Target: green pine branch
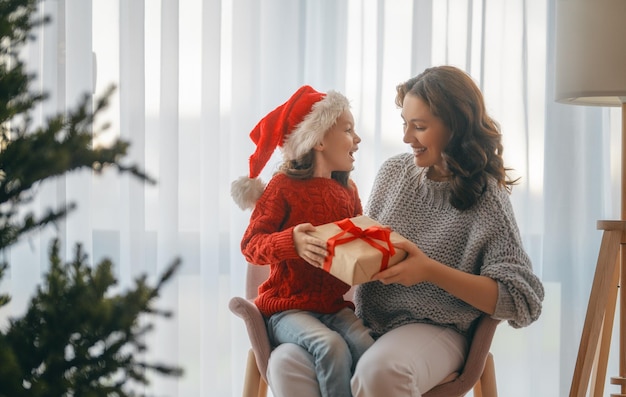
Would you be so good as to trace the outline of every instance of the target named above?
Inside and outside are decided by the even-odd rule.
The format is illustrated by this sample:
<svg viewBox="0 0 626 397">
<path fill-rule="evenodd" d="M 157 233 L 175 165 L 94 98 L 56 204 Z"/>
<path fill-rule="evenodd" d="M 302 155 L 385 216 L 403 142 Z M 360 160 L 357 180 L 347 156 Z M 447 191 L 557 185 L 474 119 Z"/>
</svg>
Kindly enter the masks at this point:
<svg viewBox="0 0 626 397">
<path fill-rule="evenodd" d="M 182 376 L 182 369 L 171 365 L 146 361 L 147 346 L 143 340 L 154 327 L 145 317 L 169 317 L 173 314 L 154 307 L 164 285 L 171 280 L 181 263 L 177 259 L 163 272 L 155 286 L 150 286 L 145 275 L 135 280 L 134 287 L 123 293 L 112 293 L 110 289 L 117 284 L 110 260 L 104 260 L 91 269 L 86 254 L 78 243 L 73 261 L 63 264 L 59 254 L 59 240 L 53 240 L 49 257 L 49 271 L 37 289 L 24 315 L 10 320 L 8 327 L 0 330 L 0 397 L 138 396 L 131 385 L 148 385 L 148 371 L 164 376 Z M 75 108 L 51 117 L 38 127 L 34 129 L 31 115 L 36 106 L 47 99 L 46 93 L 31 93 L 28 88 L 34 77 L 25 73 L 25 66 L 19 58 L 20 49 L 32 38 L 32 30 L 48 22 L 48 17 L 38 17 L 37 0 L 0 0 L 0 251 L 6 250 L 24 236 L 63 219 L 77 206 L 74 202 L 64 203 L 58 208 L 44 209 L 43 214 L 25 213 L 19 210 L 33 201 L 42 182 L 81 169 L 88 169 L 97 174 L 110 167 L 147 183 L 156 183 L 139 166 L 123 162 L 130 143 L 120 139 L 105 147 L 93 147 L 94 138 L 106 130 L 93 131 L 94 120 L 108 106 L 113 87 L 95 100 L 86 94 Z M 20 266 L 20 263 L 0 263 L 0 282 L 10 266 Z M 10 301 L 10 295 L 0 295 L 0 309 Z"/>
<path fill-rule="evenodd" d="M 153 328 L 150 324 L 142 324 L 140 318 L 145 315 L 170 316 L 171 312 L 157 310 L 154 305 L 164 284 L 170 280 L 180 264 L 179 260 L 172 262 L 153 288 L 149 286 L 144 275 L 136 279 L 134 288 L 120 294 L 109 296 L 110 289 L 118 284 L 112 272 L 113 263 L 105 259 L 93 269 L 89 267 L 87 256 L 78 244 L 72 262 L 63 264 L 59 258 L 59 242 L 54 240 L 49 257 L 51 268 L 43 284 L 38 288 L 24 316 L 10 321 L 9 331 L 0 336 L 0 346 L 10 346 L 11 350 L 0 348 L 0 357 L 5 354 L 0 371 L 0 380 L 3 371 L 11 373 L 15 381 L 10 386 L 0 381 L 0 396 L 31 397 L 82 395 L 123 396 L 135 396 L 128 389 L 128 382 L 147 385 L 146 371 L 153 371 L 158 374 L 178 376 L 182 374 L 181 368 L 160 364 L 148 363 L 140 359 L 147 349 L 143 341 L 145 334 Z"/>
<path fill-rule="evenodd" d="M 42 182 L 69 172 L 87 168 L 98 174 L 108 168 L 115 168 L 121 173 L 128 173 L 149 184 L 154 184 L 155 180 L 144 173 L 138 165 L 122 163 L 130 143 L 119 138 L 107 147 L 93 147 L 93 140 L 107 129 L 106 124 L 100 131 L 93 131 L 94 120 L 108 105 L 115 88 L 111 87 L 100 97 L 92 102 L 91 95 L 84 95 L 75 108 L 51 117 L 36 129 L 32 129 L 32 113 L 36 106 L 47 98 L 46 93 L 33 93 L 28 90 L 35 76 L 26 74 L 23 62 L 19 58 L 19 50 L 33 37 L 31 30 L 50 21 L 47 17 L 37 18 L 37 0 L 0 0 L 0 204 L 0 250 L 14 243 L 23 235 L 65 217 L 75 206 L 72 201 L 56 209 L 50 209 L 40 218 L 30 213 L 21 219 L 17 218 L 19 208 L 32 201 L 38 185 Z"/>
</svg>

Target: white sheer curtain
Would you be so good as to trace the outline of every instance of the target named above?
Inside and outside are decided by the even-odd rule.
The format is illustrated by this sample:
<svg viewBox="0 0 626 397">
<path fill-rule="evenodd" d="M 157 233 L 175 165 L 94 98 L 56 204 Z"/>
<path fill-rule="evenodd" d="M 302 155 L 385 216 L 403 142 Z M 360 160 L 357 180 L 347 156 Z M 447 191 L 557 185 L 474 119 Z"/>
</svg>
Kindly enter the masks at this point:
<svg viewBox="0 0 626 397">
<path fill-rule="evenodd" d="M 502 124 L 506 162 L 522 179 L 511 195 L 524 241 L 547 291 L 543 315 L 538 322 L 523 330 L 500 326 L 493 347 L 500 395 L 511 397 L 568 395 L 600 237 L 594 221 L 618 217 L 619 113 L 605 109 L 557 105 L 553 100 L 554 0 L 396 0 L 392 1 L 326 0 L 42 0 L 41 12 L 52 16 L 52 23 L 38 32 L 38 39 L 24 53 L 37 77 L 37 88 L 52 94 L 38 114 L 42 117 L 74 105 L 82 92 L 102 93 L 110 83 L 119 87 L 103 120 L 113 124 L 109 136 L 98 137 L 104 141 L 117 135 L 132 142 L 130 158 L 158 180 L 155 187 L 110 172 L 98 177 L 84 171 L 41 185 L 35 208 L 43 209 L 71 199 L 80 206 L 57 230 L 51 228 L 14 247 L 10 252 L 11 270 L 0 287 L 13 296 L 13 302 L 0 313 L 1 319 L 21 314 L 46 268 L 50 237 L 61 236 L 68 257 L 76 241 L 82 242 L 95 263 L 106 256 L 114 260 L 121 290 L 142 272 L 154 277 L 176 256 L 181 256 L 185 265 L 161 297 L 161 307 L 175 310 L 175 319 L 158 322 L 149 345 L 151 358 L 183 366 L 186 374 L 180 380 L 154 378 L 149 393 L 160 396 L 237 396 L 241 393 L 245 355 L 249 345 L 242 322 L 227 311 L 228 298 L 244 293 L 245 265 L 238 246 L 249 215 L 233 205 L 229 195 L 230 182 L 247 171 L 247 160 L 254 148 L 247 134 L 260 117 L 286 99 L 296 88 L 305 83 L 323 91 L 335 88 L 351 98 L 358 131 L 362 138 L 354 175 L 365 203 L 376 171 L 384 158 L 407 149 L 401 140 L 401 121 L 394 103 L 395 85 L 432 65 L 453 64 L 470 72 L 482 88 L 491 114 Z M 274 160 L 261 175 L 267 180 L 274 169 Z M 613 353 L 608 375 L 616 375 L 616 361 Z"/>
</svg>

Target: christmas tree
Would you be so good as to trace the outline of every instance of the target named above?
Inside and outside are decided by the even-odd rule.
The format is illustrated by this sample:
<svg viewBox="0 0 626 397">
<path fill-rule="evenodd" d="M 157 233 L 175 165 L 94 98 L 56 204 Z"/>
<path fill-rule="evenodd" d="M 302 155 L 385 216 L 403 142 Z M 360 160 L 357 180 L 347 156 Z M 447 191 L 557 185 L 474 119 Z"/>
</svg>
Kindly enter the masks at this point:
<svg viewBox="0 0 626 397">
<path fill-rule="evenodd" d="M 65 264 L 59 257 L 59 240 L 52 240 L 49 253 L 50 269 L 34 294 L 23 317 L 10 319 L 8 326 L 0 330 L 0 397 L 139 396 L 141 386 L 149 384 L 147 372 L 153 371 L 160 376 L 181 376 L 182 370 L 174 366 L 142 361 L 147 346 L 142 341 L 153 325 L 139 320 L 150 315 L 169 317 L 172 313 L 155 308 L 156 301 L 163 286 L 175 273 L 181 262 L 176 260 L 166 269 L 154 286 L 149 285 L 145 276 L 138 278 L 132 288 L 123 293 L 113 294 L 109 290 L 117 283 L 110 260 L 104 260 L 92 268 L 80 244 L 76 246 L 74 257 Z M 31 115 L 36 106 L 47 99 L 45 93 L 32 93 L 29 88 L 34 76 L 27 74 L 18 52 L 30 40 L 34 29 L 50 21 L 45 17 L 37 18 L 37 0 L 0 0 L 0 252 L 4 251 L 24 236 L 65 218 L 76 205 L 68 203 L 59 208 L 50 208 L 43 215 L 21 214 L 19 209 L 34 199 L 36 186 L 44 181 L 78 169 L 90 169 L 97 173 L 110 168 L 129 174 L 147 183 L 156 183 L 137 166 L 122 164 L 130 143 L 119 139 L 108 146 L 96 148 L 92 146 L 94 136 L 102 131 L 93 131 L 93 120 L 108 104 L 113 88 L 92 103 L 91 95 L 86 95 L 76 108 L 50 118 L 41 126 L 34 128 Z M 20 263 L 0 263 L 0 281 L 8 268 Z M 10 301 L 10 295 L 1 295 L 0 310 Z"/>
</svg>

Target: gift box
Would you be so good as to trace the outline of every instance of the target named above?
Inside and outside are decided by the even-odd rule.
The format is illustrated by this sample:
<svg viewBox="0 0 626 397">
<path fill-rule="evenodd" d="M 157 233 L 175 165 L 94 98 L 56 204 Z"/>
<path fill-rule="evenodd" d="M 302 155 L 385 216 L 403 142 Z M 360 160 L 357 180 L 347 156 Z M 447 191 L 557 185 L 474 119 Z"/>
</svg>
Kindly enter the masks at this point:
<svg viewBox="0 0 626 397">
<path fill-rule="evenodd" d="M 373 275 L 403 260 L 407 256 L 406 252 L 393 246 L 393 244 L 406 239 L 397 233 L 366 216 L 359 216 L 324 225 L 316 226 L 316 231 L 308 234 L 327 242 L 328 255 L 323 266 L 324 270 L 350 285 L 356 285 L 370 281 Z"/>
</svg>

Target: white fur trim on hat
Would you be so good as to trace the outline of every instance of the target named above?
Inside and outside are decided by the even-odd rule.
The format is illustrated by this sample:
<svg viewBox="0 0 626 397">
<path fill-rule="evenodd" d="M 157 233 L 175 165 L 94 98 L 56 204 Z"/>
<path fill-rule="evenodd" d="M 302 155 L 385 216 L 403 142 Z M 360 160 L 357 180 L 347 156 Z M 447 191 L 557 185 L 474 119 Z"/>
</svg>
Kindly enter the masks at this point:
<svg viewBox="0 0 626 397">
<path fill-rule="evenodd" d="M 290 160 L 298 159 L 307 153 L 324 138 L 324 134 L 335 124 L 337 119 L 344 111 L 349 109 L 350 105 L 348 99 L 343 95 L 335 91 L 329 91 L 323 99 L 313 104 L 311 111 L 305 117 L 289 135 L 283 145 L 283 154 L 285 159 Z"/>
<path fill-rule="evenodd" d="M 243 210 L 254 208 L 256 202 L 262 194 L 265 188 L 265 183 L 257 177 L 252 179 L 246 176 L 242 176 L 231 183 L 231 195 L 236 204 Z"/>
</svg>

